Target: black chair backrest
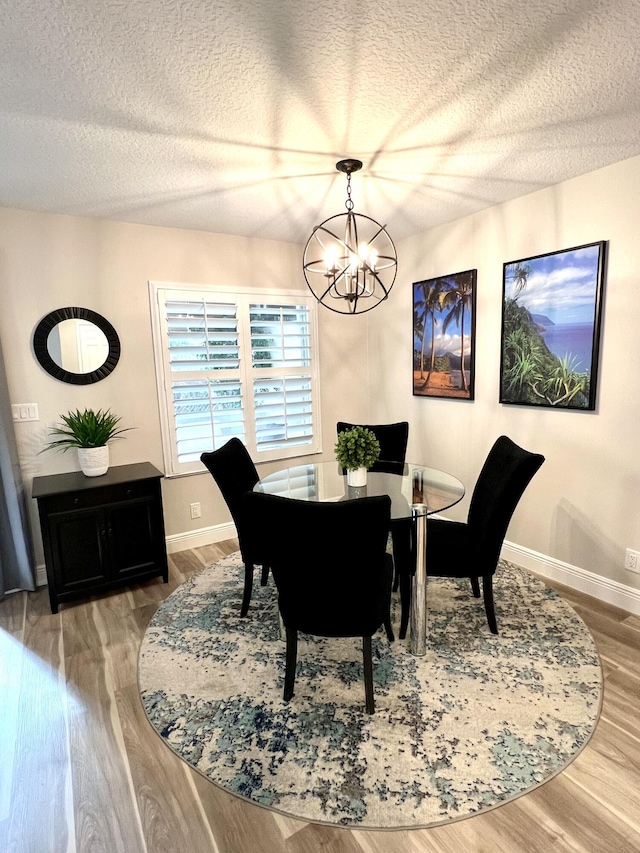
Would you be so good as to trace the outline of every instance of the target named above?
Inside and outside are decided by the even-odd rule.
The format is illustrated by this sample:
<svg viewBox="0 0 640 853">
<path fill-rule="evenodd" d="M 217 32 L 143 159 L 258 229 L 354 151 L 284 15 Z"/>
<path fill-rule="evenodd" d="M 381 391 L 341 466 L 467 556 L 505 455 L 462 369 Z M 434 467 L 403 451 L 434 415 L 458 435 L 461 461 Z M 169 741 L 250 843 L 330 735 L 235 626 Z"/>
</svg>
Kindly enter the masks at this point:
<svg viewBox="0 0 640 853">
<path fill-rule="evenodd" d="M 253 489 L 259 478 L 256 468 L 245 446 L 239 439 L 234 437 L 216 451 L 202 453 L 200 458 L 215 480 L 228 506 L 235 524 L 243 557 L 247 560 L 246 548 L 248 539 L 246 518 L 241 503 L 241 498 L 244 493 Z"/>
<path fill-rule="evenodd" d="M 386 554 L 386 545 L 390 522 L 390 499 L 387 495 L 334 502 L 311 502 L 252 492 L 243 497 L 245 509 L 259 526 L 259 535 L 267 550 L 266 554 L 279 594 L 279 608 L 286 626 L 321 636 L 370 636 L 382 625 L 389 611 L 391 571 Z"/>
<path fill-rule="evenodd" d="M 405 462 L 409 430 L 409 423 L 405 421 L 396 423 L 371 425 L 365 424 L 355 424 L 344 422 L 337 422 L 337 433 L 339 434 L 355 426 L 362 426 L 372 431 L 378 440 L 381 451 L 379 459 L 371 466 L 370 471 L 382 471 L 394 473 L 394 466 L 390 467 L 388 463 L 395 463 L 400 472 Z"/>
<path fill-rule="evenodd" d="M 496 440 L 486 459 L 478 478 L 472 495 L 468 517 L 469 533 L 479 550 L 478 557 L 487 568 L 487 573 L 494 572 L 500 551 L 509 523 L 519 501 L 527 486 L 544 461 L 544 456 L 524 450 L 503 434 Z"/>
</svg>

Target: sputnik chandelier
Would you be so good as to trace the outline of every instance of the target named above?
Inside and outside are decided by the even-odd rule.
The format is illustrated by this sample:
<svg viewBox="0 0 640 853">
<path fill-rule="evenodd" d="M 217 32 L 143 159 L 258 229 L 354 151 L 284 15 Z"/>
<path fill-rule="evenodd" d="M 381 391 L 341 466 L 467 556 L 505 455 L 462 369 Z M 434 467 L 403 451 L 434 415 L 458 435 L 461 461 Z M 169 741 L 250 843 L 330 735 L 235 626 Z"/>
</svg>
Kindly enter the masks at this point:
<svg viewBox="0 0 640 853">
<path fill-rule="evenodd" d="M 307 285 L 319 303 L 336 312 L 347 314 L 363 313 L 373 309 L 388 296 L 395 280 L 397 269 L 397 256 L 394 244 L 385 227 L 366 215 L 355 213 L 351 193 L 351 174 L 362 168 L 362 162 L 356 159 L 345 159 L 336 163 L 336 169 L 347 175 L 347 197 L 345 202 L 346 212 L 330 217 L 314 228 L 304 250 L 303 269 Z"/>
</svg>

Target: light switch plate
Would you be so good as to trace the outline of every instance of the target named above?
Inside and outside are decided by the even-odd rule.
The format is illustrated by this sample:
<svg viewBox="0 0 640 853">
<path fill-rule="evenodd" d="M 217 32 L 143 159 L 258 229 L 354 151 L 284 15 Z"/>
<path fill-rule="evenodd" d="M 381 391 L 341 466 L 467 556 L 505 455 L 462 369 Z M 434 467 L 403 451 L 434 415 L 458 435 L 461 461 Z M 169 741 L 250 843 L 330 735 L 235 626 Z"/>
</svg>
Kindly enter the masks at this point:
<svg viewBox="0 0 640 853">
<path fill-rule="evenodd" d="M 39 419 L 38 406 L 36 403 L 20 403 L 18 404 L 12 404 L 12 415 L 14 422 L 21 422 L 38 421 Z"/>
</svg>

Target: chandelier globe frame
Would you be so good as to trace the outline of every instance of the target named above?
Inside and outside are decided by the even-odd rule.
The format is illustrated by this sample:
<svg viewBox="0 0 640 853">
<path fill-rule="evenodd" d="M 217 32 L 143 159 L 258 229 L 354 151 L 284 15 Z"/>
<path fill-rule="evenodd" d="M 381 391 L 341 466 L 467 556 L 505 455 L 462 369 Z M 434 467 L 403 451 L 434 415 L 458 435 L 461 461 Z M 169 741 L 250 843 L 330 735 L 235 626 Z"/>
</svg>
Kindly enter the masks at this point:
<svg viewBox="0 0 640 853">
<path fill-rule="evenodd" d="M 306 283 L 318 302 L 336 313 L 349 314 L 360 314 L 371 310 L 388 298 L 397 274 L 397 255 L 394 243 L 386 228 L 371 217 L 355 212 L 351 194 L 351 174 L 362 169 L 362 161 L 349 158 L 337 162 L 336 169 L 347 175 L 347 197 L 345 203 L 346 212 L 329 217 L 314 228 L 304 249 L 303 268 Z"/>
</svg>

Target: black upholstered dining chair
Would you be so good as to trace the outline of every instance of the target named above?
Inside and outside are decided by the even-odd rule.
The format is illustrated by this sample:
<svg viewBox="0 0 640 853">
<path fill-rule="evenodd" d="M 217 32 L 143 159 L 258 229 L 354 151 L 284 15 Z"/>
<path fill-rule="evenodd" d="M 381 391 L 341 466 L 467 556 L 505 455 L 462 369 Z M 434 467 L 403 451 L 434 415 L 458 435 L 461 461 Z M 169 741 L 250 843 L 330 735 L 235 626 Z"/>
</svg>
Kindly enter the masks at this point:
<svg viewBox="0 0 640 853">
<path fill-rule="evenodd" d="M 370 425 L 366 424 L 356 424 L 339 421 L 337 425 L 337 433 L 339 434 L 355 426 L 362 426 L 372 431 L 378 440 L 381 450 L 379 459 L 368 469 L 373 472 L 378 471 L 402 473 L 405 462 L 409 430 L 409 425 L 407 421 L 395 423 Z"/>
<path fill-rule="evenodd" d="M 230 511 L 236 528 L 245 574 L 241 616 L 246 616 L 252 595 L 254 565 L 262 565 L 261 583 L 266 586 L 269 570 L 255 527 L 245 511 L 241 499 L 244 493 L 251 490 L 260 478 L 245 445 L 235 436 L 216 451 L 202 453 L 200 458 L 215 480 Z"/>
<path fill-rule="evenodd" d="M 449 577 L 469 577 L 475 598 L 480 596 L 479 578 L 482 578 L 483 596 L 488 624 L 492 633 L 498 634 L 493 595 L 493 580 L 507 528 L 520 499 L 532 478 L 544 462 L 544 456 L 524 450 L 503 434 L 496 440 L 487 457 L 477 480 L 471 499 L 467 522 L 459 522 L 428 518 L 427 523 L 426 566 L 428 576 Z M 402 607 L 400 637 L 404 638 L 409 617 L 411 591 L 410 580 L 405 570 L 400 582 Z"/>
<path fill-rule="evenodd" d="M 372 637 L 383 624 L 389 640 L 393 640 L 390 616 L 392 562 L 386 551 L 391 502 L 388 495 L 335 502 L 310 502 L 253 492 L 243 497 L 246 512 L 258 521 L 261 537 L 267 546 L 267 557 L 278 592 L 278 606 L 286 631 L 286 662 L 284 700 L 288 702 L 293 696 L 296 671 L 298 631 L 323 637 L 362 637 L 366 711 L 374 714 L 372 655 Z"/>
</svg>

